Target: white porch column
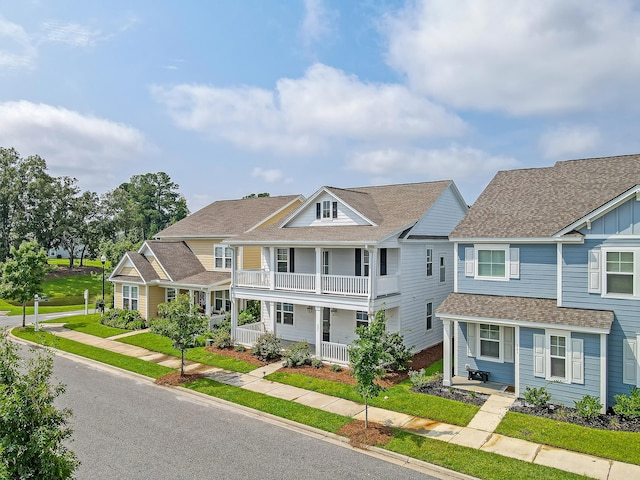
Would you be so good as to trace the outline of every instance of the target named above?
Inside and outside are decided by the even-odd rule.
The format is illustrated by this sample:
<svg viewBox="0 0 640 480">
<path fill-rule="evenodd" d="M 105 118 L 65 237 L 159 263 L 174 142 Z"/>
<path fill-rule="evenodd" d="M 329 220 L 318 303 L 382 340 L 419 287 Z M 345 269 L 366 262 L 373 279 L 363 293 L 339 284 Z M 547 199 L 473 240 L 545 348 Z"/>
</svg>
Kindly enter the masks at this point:
<svg viewBox="0 0 640 480">
<path fill-rule="evenodd" d="M 315 294 L 322 294 L 322 279 L 321 275 L 322 263 L 322 249 L 319 247 L 315 247 L 315 257 L 316 275 L 315 279 L 316 283 L 315 288 Z"/>
<path fill-rule="evenodd" d="M 451 386 L 452 377 L 451 374 L 451 326 L 452 322 L 449 320 L 443 319 L 443 386 Z"/>
<path fill-rule="evenodd" d="M 207 316 L 211 316 L 212 311 L 211 306 L 211 296 L 212 292 L 208 289 L 206 291 L 206 301 L 205 312 Z"/>
<path fill-rule="evenodd" d="M 276 319 L 275 304 L 277 302 L 271 301 L 268 302 L 269 315 L 271 320 L 272 332 L 273 334 L 277 336 L 277 329 L 276 325 L 277 325 Z"/>
<path fill-rule="evenodd" d="M 603 332 L 600 336 L 600 400 L 603 407 L 601 411 L 602 413 L 606 412 L 608 404 L 608 397 L 607 393 L 608 391 L 607 360 L 608 356 L 607 345 L 608 335 Z M 637 335 L 637 340 L 640 339 L 640 334 Z"/>
<path fill-rule="evenodd" d="M 232 294 L 231 299 L 231 336 L 233 340 L 235 337 L 235 332 L 238 325 L 238 311 L 236 303 L 236 299 L 235 299 Z"/>
<path fill-rule="evenodd" d="M 323 330 L 322 307 L 316 306 L 315 309 L 315 339 L 316 358 L 322 359 L 322 352 Z"/>
<path fill-rule="evenodd" d="M 275 290 L 275 251 L 274 247 L 269 247 L 269 286 L 270 290 Z M 275 320 L 274 323 L 275 326 Z"/>
<path fill-rule="evenodd" d="M 514 330 L 514 383 L 515 397 L 518 398 L 520 397 L 520 326 L 515 325 Z"/>
<path fill-rule="evenodd" d="M 376 297 L 376 280 L 378 268 L 377 250 L 378 249 L 374 248 L 370 250 L 367 248 L 369 252 L 369 277 L 368 281 L 370 306 L 373 306 L 373 302 Z"/>
</svg>

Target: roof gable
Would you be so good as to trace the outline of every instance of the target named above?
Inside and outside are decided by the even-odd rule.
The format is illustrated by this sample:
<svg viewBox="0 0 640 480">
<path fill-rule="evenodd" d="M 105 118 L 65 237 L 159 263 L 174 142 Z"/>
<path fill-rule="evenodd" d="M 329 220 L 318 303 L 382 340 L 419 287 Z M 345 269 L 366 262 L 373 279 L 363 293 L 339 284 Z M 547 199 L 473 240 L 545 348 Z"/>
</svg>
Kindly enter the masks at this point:
<svg viewBox="0 0 640 480">
<path fill-rule="evenodd" d="M 498 172 L 463 219 L 449 236 L 453 239 L 476 238 L 537 238 L 554 236 L 640 183 L 640 154 L 626 156 L 599 158 L 558 162 L 552 167 L 505 171 Z"/>
</svg>

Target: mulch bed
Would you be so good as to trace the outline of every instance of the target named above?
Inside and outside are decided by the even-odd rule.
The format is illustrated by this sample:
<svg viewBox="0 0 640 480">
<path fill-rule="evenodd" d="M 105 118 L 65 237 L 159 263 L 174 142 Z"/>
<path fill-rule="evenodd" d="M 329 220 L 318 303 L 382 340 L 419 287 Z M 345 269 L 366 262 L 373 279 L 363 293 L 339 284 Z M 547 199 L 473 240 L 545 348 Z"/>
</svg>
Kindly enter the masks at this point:
<svg viewBox="0 0 640 480">
<path fill-rule="evenodd" d="M 199 373 L 185 373 L 182 377 L 179 372 L 173 372 L 158 378 L 154 381 L 155 384 L 167 386 L 179 386 L 185 383 L 188 383 L 199 379 L 204 378 L 204 375 Z"/>
<path fill-rule="evenodd" d="M 223 349 L 213 346 L 209 346 L 204 349 L 214 354 L 222 355 L 244 361 L 258 366 L 262 366 L 266 365 L 270 363 L 274 363 L 281 360 L 279 358 L 271 361 L 272 362 L 266 362 L 262 361 L 252 354 L 250 348 L 243 351 L 236 351 L 234 347 L 222 348 Z"/>
<path fill-rule="evenodd" d="M 60 278 L 72 276 L 83 275 L 87 275 L 93 273 L 102 273 L 102 267 L 84 266 L 81 267 L 77 266 L 70 268 L 67 266 L 56 266 L 56 268 L 47 274 L 45 278 Z"/>
<path fill-rule="evenodd" d="M 489 396 L 487 395 L 465 390 L 448 387 L 445 387 L 442 382 L 442 378 L 431 380 L 425 387 L 419 388 L 413 387 L 412 391 L 419 393 L 431 395 L 458 401 L 475 405 L 481 406 L 485 403 Z"/>
<path fill-rule="evenodd" d="M 369 446 L 385 446 L 393 437 L 393 431 L 390 427 L 377 423 L 369 422 L 369 427 L 365 428 L 365 421 L 354 421 L 345 425 L 336 433 L 349 438 L 349 442 L 353 447 L 365 449 Z"/>
</svg>

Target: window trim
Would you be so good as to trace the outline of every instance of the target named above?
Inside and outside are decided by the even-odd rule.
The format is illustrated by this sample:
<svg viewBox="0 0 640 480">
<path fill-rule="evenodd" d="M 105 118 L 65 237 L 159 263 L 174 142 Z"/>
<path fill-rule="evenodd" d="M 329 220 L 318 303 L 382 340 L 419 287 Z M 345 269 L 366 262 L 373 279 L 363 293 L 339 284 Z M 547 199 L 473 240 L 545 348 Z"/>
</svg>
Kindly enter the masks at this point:
<svg viewBox="0 0 640 480">
<path fill-rule="evenodd" d="M 122 287 L 122 306 L 123 310 L 139 311 L 139 285 L 123 284 Z M 128 292 L 125 297 L 125 289 L 126 287 Z M 133 301 L 135 301 L 135 308 L 133 308 Z M 127 306 L 125 306 L 125 298 L 127 301 Z M 135 298 L 133 294 L 135 288 Z"/>
<path fill-rule="evenodd" d="M 477 347 L 476 351 L 477 353 L 476 358 L 481 360 L 499 363 L 504 363 L 504 337 L 503 326 L 495 324 L 487 323 L 478 323 L 477 330 Z M 498 357 L 491 357 L 482 355 L 482 340 L 498 343 Z M 499 336 L 498 340 L 488 339 L 483 339 L 481 335 L 483 324 L 492 327 L 498 327 L 498 332 Z"/>
<path fill-rule="evenodd" d="M 355 314 L 355 320 L 356 328 L 360 327 L 361 326 L 368 326 L 370 323 L 368 312 L 364 311 L 356 311 Z M 363 313 L 366 318 L 358 318 L 363 316 L 362 315 Z"/>
<path fill-rule="evenodd" d="M 229 290 L 217 290 L 213 292 L 213 305 L 212 307 L 214 311 L 219 313 L 223 312 L 226 313 L 230 313 L 231 309 L 231 303 Z M 216 304 L 219 300 L 224 308 L 216 308 Z"/>
<path fill-rule="evenodd" d="M 446 281 L 446 263 L 445 256 L 440 254 L 439 259 L 439 283 L 445 283 Z"/>
<path fill-rule="evenodd" d="M 425 331 L 428 332 L 432 330 L 433 330 L 433 302 L 432 300 L 428 300 L 425 305 Z"/>
<path fill-rule="evenodd" d="M 295 318 L 294 314 L 295 308 L 294 304 L 283 302 L 276 302 L 275 313 L 276 318 L 275 319 L 275 324 L 294 326 Z M 291 319 L 289 323 L 286 319 L 285 315 Z M 290 310 L 288 309 L 290 305 Z"/>
<path fill-rule="evenodd" d="M 177 288 L 173 287 L 167 287 L 165 290 L 165 302 L 170 302 L 175 301 L 176 298 L 178 294 L 177 292 Z M 174 295 L 169 295 L 170 290 L 171 292 L 172 290 L 173 294 Z"/>
<path fill-rule="evenodd" d="M 425 255 L 426 253 L 425 265 L 426 273 L 426 277 L 432 277 L 433 275 L 433 248 L 432 246 L 428 246 L 427 245 Z"/>
<path fill-rule="evenodd" d="M 621 246 L 603 246 L 601 249 L 601 264 L 600 268 L 601 274 L 601 296 L 607 298 L 634 299 L 640 299 L 640 291 L 638 277 L 640 270 L 640 249 L 636 248 Z M 631 273 L 632 279 L 632 293 L 630 294 L 613 292 L 607 292 L 608 282 L 607 257 L 609 253 L 633 253 L 633 272 Z M 612 272 L 616 273 L 620 272 Z"/>
<path fill-rule="evenodd" d="M 545 379 L 549 381 L 553 381 L 567 384 L 572 383 L 571 364 L 570 364 L 572 352 L 571 349 L 571 343 L 572 337 L 569 332 L 557 330 L 545 330 L 545 366 L 546 370 L 545 375 Z M 551 371 L 551 358 L 563 358 L 561 357 L 551 355 L 551 337 L 563 337 L 565 340 L 564 377 L 560 377 L 552 376 Z"/>
<path fill-rule="evenodd" d="M 479 244 L 474 246 L 474 279 L 493 281 L 508 281 L 510 278 L 510 245 L 506 244 Z M 504 276 L 492 276 L 480 275 L 478 266 L 479 258 L 479 251 L 503 251 L 505 256 L 504 265 Z"/>
<path fill-rule="evenodd" d="M 332 217 L 332 204 L 331 200 L 323 200 L 321 203 L 321 218 L 322 220 L 331 219 Z"/>
<path fill-rule="evenodd" d="M 214 270 L 221 270 L 228 271 L 232 269 L 233 265 L 233 252 L 231 247 L 220 245 L 222 244 L 214 244 Z M 218 249 L 222 249 L 222 255 L 218 255 L 217 252 Z M 216 265 L 219 259 L 221 266 Z M 227 263 L 230 265 L 227 267 Z"/>
<path fill-rule="evenodd" d="M 277 247 L 275 254 L 275 271 L 279 273 L 288 273 L 289 271 L 290 252 L 289 248 L 285 248 Z M 280 264 L 285 266 L 285 270 L 280 270 Z M 284 251 L 284 256 L 280 259 L 280 253 Z"/>
</svg>

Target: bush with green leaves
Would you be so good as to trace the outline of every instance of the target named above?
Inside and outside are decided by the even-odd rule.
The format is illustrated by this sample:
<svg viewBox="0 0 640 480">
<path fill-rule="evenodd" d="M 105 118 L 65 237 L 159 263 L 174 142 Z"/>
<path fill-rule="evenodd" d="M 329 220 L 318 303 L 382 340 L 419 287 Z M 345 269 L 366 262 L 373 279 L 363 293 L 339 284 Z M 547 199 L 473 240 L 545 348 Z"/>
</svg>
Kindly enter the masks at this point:
<svg viewBox="0 0 640 480">
<path fill-rule="evenodd" d="M 417 389 L 421 389 L 425 387 L 430 382 L 430 378 L 426 376 L 425 369 L 421 368 L 420 370 L 409 370 L 408 375 L 409 379 L 413 386 L 417 388 Z"/>
<path fill-rule="evenodd" d="M 311 362 L 311 357 L 309 345 L 307 341 L 302 341 L 291 344 L 287 347 L 282 354 L 283 364 L 284 367 L 294 368 L 308 364 Z"/>
<path fill-rule="evenodd" d="M 640 418 L 640 389 L 631 386 L 629 395 L 622 394 L 614 396 L 616 404 L 611 408 L 616 414 L 629 419 Z"/>
<path fill-rule="evenodd" d="M 384 366 L 389 371 L 401 371 L 406 369 L 406 364 L 409 363 L 413 355 L 413 348 L 405 346 L 403 336 L 398 333 L 386 333 L 383 338 L 383 344 L 385 350 L 391 359 L 391 361 Z"/>
<path fill-rule="evenodd" d="M 238 352 L 244 352 L 246 351 L 246 347 L 244 345 L 240 344 L 236 344 L 234 348 L 235 351 Z"/>
<path fill-rule="evenodd" d="M 104 325 L 116 328 L 120 328 L 130 330 L 137 330 L 146 328 L 147 325 L 145 321 L 137 310 L 110 309 L 101 316 L 100 323 Z"/>
<path fill-rule="evenodd" d="M 275 359 L 279 357 L 281 353 L 281 340 L 272 333 L 265 333 L 258 338 L 252 349 L 252 354 L 256 356 L 263 361 L 267 361 Z"/>
<path fill-rule="evenodd" d="M 224 329 L 219 329 L 215 331 L 210 333 L 211 344 L 216 347 L 222 349 L 230 348 L 233 344 L 230 332 Z"/>
<path fill-rule="evenodd" d="M 551 400 L 551 393 L 550 395 L 545 387 L 531 387 L 527 386 L 523 395 L 523 397 L 526 403 L 533 406 L 537 408 L 546 408 Z"/>
<path fill-rule="evenodd" d="M 343 367 L 338 364 L 331 364 L 330 369 L 333 372 L 341 372 Z"/>
<path fill-rule="evenodd" d="M 580 401 L 574 401 L 576 410 L 579 416 L 583 418 L 588 420 L 592 419 L 598 415 L 604 406 L 600 403 L 600 399 L 597 397 L 589 395 L 585 395 Z"/>
<path fill-rule="evenodd" d="M 243 310 L 238 316 L 238 326 L 254 323 L 256 322 L 256 320 L 252 313 L 248 310 Z"/>
<path fill-rule="evenodd" d="M 311 362 L 312 367 L 317 369 L 322 368 L 323 364 L 322 360 L 318 359 L 319 358 L 314 358 Z"/>
</svg>

